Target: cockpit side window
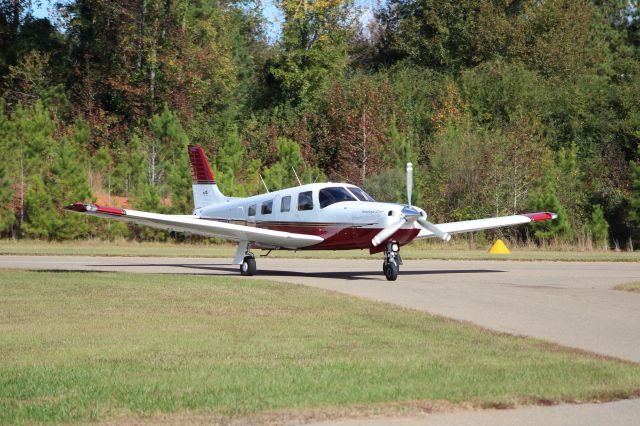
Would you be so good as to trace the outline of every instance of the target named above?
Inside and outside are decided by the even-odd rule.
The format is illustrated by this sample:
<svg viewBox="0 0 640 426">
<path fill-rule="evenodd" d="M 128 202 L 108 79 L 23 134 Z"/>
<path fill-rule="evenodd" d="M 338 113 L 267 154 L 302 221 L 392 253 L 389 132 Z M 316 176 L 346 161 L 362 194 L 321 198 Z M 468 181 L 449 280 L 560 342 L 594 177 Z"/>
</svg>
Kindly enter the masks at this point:
<svg viewBox="0 0 640 426">
<path fill-rule="evenodd" d="M 248 215 L 249 217 L 257 215 L 256 214 L 256 204 L 252 205 L 248 208 Z"/>
<path fill-rule="evenodd" d="M 361 189 L 357 187 L 348 187 L 349 191 L 355 195 L 360 201 L 375 202 L 375 200 L 371 196 Z"/>
<path fill-rule="evenodd" d="M 306 191 L 298 194 L 298 210 L 300 211 L 309 210 L 313 210 L 313 204 L 312 191 Z"/>
<path fill-rule="evenodd" d="M 324 208 L 328 206 L 339 202 L 348 201 L 356 201 L 357 199 L 343 187 L 328 187 L 320 190 L 319 194 L 320 208 Z"/>
</svg>

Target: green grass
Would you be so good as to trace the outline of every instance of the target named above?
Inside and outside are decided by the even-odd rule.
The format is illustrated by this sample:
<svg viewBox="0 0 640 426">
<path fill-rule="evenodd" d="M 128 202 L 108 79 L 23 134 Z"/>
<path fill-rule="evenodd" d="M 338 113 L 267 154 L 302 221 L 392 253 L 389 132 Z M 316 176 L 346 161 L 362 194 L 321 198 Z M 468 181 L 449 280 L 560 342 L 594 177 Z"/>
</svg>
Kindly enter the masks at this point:
<svg viewBox="0 0 640 426">
<path fill-rule="evenodd" d="M 109 256 L 214 257 L 233 257 L 235 250 L 234 245 L 226 244 L 217 245 L 211 244 L 151 243 L 143 243 L 124 241 L 113 242 L 92 240 L 86 241 L 55 242 L 0 240 L 0 255 L 64 255 Z M 402 248 L 402 256 L 406 259 L 492 260 L 557 261 L 609 261 L 636 262 L 640 261 L 640 252 L 631 252 L 563 250 L 558 250 L 511 247 L 512 253 L 508 255 L 493 255 L 488 253 L 488 249 L 472 249 L 465 243 L 442 243 L 431 241 L 420 241 Z M 370 258 L 368 250 L 353 250 L 349 251 L 273 251 L 269 256 L 284 258 Z"/>
<path fill-rule="evenodd" d="M 640 282 L 631 282 L 633 283 L 620 284 L 614 287 L 614 289 L 619 290 L 632 292 L 636 292 L 640 293 Z"/>
<path fill-rule="evenodd" d="M 537 340 L 495 333 L 464 323 L 401 308 L 311 288 L 249 279 L 139 274 L 14 271 L 0 272 L 0 423 L 81 422 L 163 415 L 209 416 L 213 419 L 257 415 L 266 411 L 312 410 L 429 400 L 488 405 L 622 398 L 640 395 L 640 366 L 563 348 Z"/>
</svg>

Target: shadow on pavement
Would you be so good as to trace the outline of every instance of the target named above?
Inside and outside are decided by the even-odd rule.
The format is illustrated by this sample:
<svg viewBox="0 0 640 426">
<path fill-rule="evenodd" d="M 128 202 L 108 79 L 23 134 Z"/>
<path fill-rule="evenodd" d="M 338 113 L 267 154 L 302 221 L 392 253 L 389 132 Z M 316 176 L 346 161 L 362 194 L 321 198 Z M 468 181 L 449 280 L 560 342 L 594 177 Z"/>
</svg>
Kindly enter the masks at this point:
<svg viewBox="0 0 640 426">
<path fill-rule="evenodd" d="M 382 270 L 350 271 L 299 272 L 297 271 L 262 269 L 258 268 L 255 277 L 309 277 L 343 279 L 352 280 L 360 279 L 369 280 L 377 280 L 383 277 Z M 197 275 L 207 275 L 240 276 L 239 270 L 239 266 L 230 266 L 226 264 L 156 264 L 150 263 L 128 264 L 108 264 L 90 265 L 96 267 L 102 267 L 133 268 L 140 267 L 149 268 L 160 267 L 158 268 L 169 267 L 180 268 L 216 272 L 213 274 L 191 272 L 186 274 Z M 435 270 L 403 270 L 400 268 L 400 276 L 405 275 L 413 276 L 424 275 L 457 274 L 498 273 L 506 272 L 501 270 L 479 269 L 457 269 Z M 143 272 L 154 273 L 173 273 L 175 272 L 157 271 L 149 270 Z"/>
</svg>

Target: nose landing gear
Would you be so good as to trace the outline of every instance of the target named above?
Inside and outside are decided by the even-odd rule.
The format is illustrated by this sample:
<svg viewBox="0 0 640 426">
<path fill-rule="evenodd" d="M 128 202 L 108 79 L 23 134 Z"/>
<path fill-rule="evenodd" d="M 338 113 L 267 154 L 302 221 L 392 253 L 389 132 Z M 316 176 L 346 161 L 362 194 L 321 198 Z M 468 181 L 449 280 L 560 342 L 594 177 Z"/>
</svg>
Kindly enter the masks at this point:
<svg viewBox="0 0 640 426">
<path fill-rule="evenodd" d="M 383 271 L 385 276 L 387 280 L 392 281 L 396 281 L 399 271 L 399 267 L 402 263 L 399 251 L 399 246 L 397 242 L 389 242 L 386 247 L 384 254 Z"/>
</svg>

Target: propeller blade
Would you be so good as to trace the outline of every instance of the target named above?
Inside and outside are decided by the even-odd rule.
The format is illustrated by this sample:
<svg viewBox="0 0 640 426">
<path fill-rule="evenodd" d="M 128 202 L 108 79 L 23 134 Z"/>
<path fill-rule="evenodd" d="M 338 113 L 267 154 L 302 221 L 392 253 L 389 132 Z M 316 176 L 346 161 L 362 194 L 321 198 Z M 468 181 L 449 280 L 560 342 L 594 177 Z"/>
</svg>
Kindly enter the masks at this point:
<svg viewBox="0 0 640 426">
<path fill-rule="evenodd" d="M 410 162 L 406 164 L 407 193 L 408 201 L 408 205 L 411 206 L 412 200 L 413 175 L 413 166 L 411 162 Z"/>
<path fill-rule="evenodd" d="M 430 231 L 435 235 L 445 241 L 449 241 L 451 239 L 451 235 L 441 230 L 435 225 L 424 218 L 422 217 L 421 217 L 417 219 L 417 222 L 426 229 Z"/>
<path fill-rule="evenodd" d="M 383 229 L 372 239 L 372 243 L 374 247 L 380 245 L 384 241 L 390 237 L 402 227 L 406 222 L 405 218 L 401 218 L 398 222 L 388 227 Z"/>
</svg>

